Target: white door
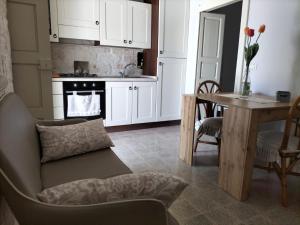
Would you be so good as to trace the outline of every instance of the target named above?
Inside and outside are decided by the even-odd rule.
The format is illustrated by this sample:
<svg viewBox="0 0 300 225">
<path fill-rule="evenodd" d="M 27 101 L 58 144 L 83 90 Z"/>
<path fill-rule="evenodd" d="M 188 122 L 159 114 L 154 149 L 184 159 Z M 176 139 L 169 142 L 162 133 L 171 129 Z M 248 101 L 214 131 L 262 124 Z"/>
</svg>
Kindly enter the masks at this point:
<svg viewBox="0 0 300 225">
<path fill-rule="evenodd" d="M 12 54 L 12 66 L 14 90 L 22 99 L 31 112 L 36 118 L 43 119 L 53 119 L 53 109 L 51 90 L 52 87 L 51 82 L 52 68 L 51 55 L 51 51 L 48 33 L 49 29 L 48 0 L 10 0 L 7 1 L 8 21 L 8 25 L 10 33 Z"/>
<path fill-rule="evenodd" d="M 188 28 L 189 24 L 189 0 L 160 0 L 159 3 L 159 57 L 185 58 L 187 57 Z"/>
<path fill-rule="evenodd" d="M 150 49 L 151 47 L 151 11 L 152 9 L 151 4 L 140 3 L 140 2 L 129 1 L 128 4 L 128 11 L 127 15 L 128 21 L 128 41 L 129 47 L 137 48 Z"/>
<path fill-rule="evenodd" d="M 133 107 L 132 122 L 135 123 L 139 123 L 154 122 L 156 119 L 156 82 L 133 82 Z"/>
<path fill-rule="evenodd" d="M 223 44 L 225 21 L 225 15 L 208 13 L 201 13 L 200 19 L 199 38 L 198 52 L 197 73 L 196 77 L 198 81 L 202 82 L 206 80 L 213 80 L 220 83 L 220 77 L 222 61 Z"/>
<path fill-rule="evenodd" d="M 186 59 L 180 59 L 162 58 L 159 59 L 158 72 L 158 76 L 157 99 L 157 117 L 158 121 L 177 120 L 181 118 L 181 108 L 182 94 L 184 94 L 185 83 L 186 69 Z"/>
<path fill-rule="evenodd" d="M 99 0 L 57 0 L 57 10 L 58 12 L 57 17 L 59 33 L 59 37 L 80 39 L 99 40 L 100 21 L 99 12 Z"/>
<path fill-rule="evenodd" d="M 132 123 L 132 97 L 133 91 L 132 82 L 106 82 L 106 126 L 128 125 Z"/>
<path fill-rule="evenodd" d="M 128 45 L 127 30 L 127 0 L 100 0 L 100 45 L 120 46 L 124 46 L 123 47 Z"/>
</svg>

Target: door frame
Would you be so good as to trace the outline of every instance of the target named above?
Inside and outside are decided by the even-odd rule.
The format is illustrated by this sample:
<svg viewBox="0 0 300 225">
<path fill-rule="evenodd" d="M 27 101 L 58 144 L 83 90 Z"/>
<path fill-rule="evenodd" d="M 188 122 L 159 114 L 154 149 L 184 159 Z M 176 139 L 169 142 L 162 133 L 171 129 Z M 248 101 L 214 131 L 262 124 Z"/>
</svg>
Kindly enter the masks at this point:
<svg viewBox="0 0 300 225">
<path fill-rule="evenodd" d="M 249 12 L 250 4 L 250 0 L 218 0 L 212 1 L 202 0 L 198 0 L 198 11 L 197 9 L 198 17 L 198 21 L 200 18 L 200 13 L 203 12 L 209 12 L 213 10 L 227 6 L 238 2 L 242 1 L 242 11 L 240 29 L 239 46 L 238 48 L 237 61 L 235 79 L 234 89 L 235 93 L 240 91 L 243 74 L 244 68 L 244 48 L 246 45 L 246 36 L 244 32 L 244 27 L 248 26 Z M 191 51 L 191 53 L 188 58 L 191 57 L 193 62 L 196 62 L 195 69 L 195 81 L 196 83 L 197 73 L 196 75 L 197 59 L 198 51 L 196 51 L 196 53 Z M 197 36 L 199 39 L 199 25 L 197 30 L 195 30 Z M 198 48 L 198 38 L 197 40 L 197 50 Z M 193 42 L 195 41 L 193 40 L 188 40 Z M 199 20 L 198 23 L 200 23 Z M 187 71 L 190 72 L 192 71 Z"/>
</svg>

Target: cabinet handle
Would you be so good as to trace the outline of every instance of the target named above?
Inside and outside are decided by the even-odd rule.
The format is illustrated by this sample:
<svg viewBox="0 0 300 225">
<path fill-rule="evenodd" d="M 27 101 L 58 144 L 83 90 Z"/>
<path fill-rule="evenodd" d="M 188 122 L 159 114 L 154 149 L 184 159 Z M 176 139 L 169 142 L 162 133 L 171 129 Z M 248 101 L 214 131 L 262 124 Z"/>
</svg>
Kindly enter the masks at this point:
<svg viewBox="0 0 300 225">
<path fill-rule="evenodd" d="M 96 21 L 96 25 L 99 25 L 99 21 Z"/>
<path fill-rule="evenodd" d="M 132 87 L 130 85 L 129 90 L 132 90 Z"/>
<path fill-rule="evenodd" d="M 125 45 L 127 42 L 127 40 L 124 40 Z"/>
<path fill-rule="evenodd" d="M 57 34 L 53 34 L 53 38 L 57 38 Z"/>
<path fill-rule="evenodd" d="M 130 39 L 129 44 L 132 44 L 132 41 Z"/>
<path fill-rule="evenodd" d="M 163 62 L 159 62 L 160 67 L 161 66 L 165 64 Z"/>
<path fill-rule="evenodd" d="M 137 90 L 138 89 L 137 86 L 134 86 L 134 90 Z"/>
<path fill-rule="evenodd" d="M 160 54 L 164 54 L 164 50 L 163 52 L 161 49 Z"/>
</svg>

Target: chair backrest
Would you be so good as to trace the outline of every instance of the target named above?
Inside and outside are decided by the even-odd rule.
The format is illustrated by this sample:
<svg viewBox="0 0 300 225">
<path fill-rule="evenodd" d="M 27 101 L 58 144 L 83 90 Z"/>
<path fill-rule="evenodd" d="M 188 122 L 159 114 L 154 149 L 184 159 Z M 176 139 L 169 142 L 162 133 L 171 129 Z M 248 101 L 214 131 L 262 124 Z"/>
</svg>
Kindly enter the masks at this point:
<svg viewBox="0 0 300 225">
<path fill-rule="evenodd" d="M 14 94 L 8 94 L 0 103 L 0 167 L 19 190 L 31 197 L 36 197 L 36 193 L 40 192 L 42 187 L 41 183 L 40 164 L 40 147 L 39 140 L 35 125 L 36 121 L 18 96 Z"/>
<path fill-rule="evenodd" d="M 207 80 L 203 82 L 200 82 L 197 88 L 196 93 L 197 94 L 204 94 L 208 93 L 215 94 L 220 93 L 222 92 L 222 88 L 220 86 L 216 81 L 211 80 Z M 216 109 L 217 105 L 216 103 L 202 103 L 202 102 L 198 104 L 199 118 L 200 119 L 201 119 L 200 112 L 200 105 L 203 105 L 204 109 L 205 109 L 206 117 L 213 117 Z"/>
<path fill-rule="evenodd" d="M 288 146 L 289 140 L 291 134 L 292 124 L 294 119 L 300 118 L 300 95 L 294 102 L 289 112 L 288 117 L 286 121 L 284 133 L 284 137 L 283 137 L 280 149 L 280 151 L 286 150 Z M 297 150 L 300 150 L 300 138 L 299 141 Z"/>
</svg>

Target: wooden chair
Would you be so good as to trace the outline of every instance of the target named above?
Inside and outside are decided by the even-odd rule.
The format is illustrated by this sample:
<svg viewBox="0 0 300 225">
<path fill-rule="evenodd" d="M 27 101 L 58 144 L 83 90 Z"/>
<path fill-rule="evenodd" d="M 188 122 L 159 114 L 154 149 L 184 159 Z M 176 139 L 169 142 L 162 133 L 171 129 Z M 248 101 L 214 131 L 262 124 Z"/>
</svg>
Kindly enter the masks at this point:
<svg viewBox="0 0 300 225">
<path fill-rule="evenodd" d="M 288 117 L 286 121 L 285 128 L 284 132 L 276 131 L 263 131 L 258 134 L 256 158 L 260 160 L 268 163 L 272 165 L 279 178 L 281 182 L 281 201 L 283 206 L 288 206 L 287 189 L 287 175 L 300 175 L 299 173 L 293 171 L 296 164 L 300 159 L 300 141 L 299 137 L 292 135 L 292 124 L 296 118 L 300 116 L 300 97 L 298 97 L 291 108 L 289 112 Z"/>
<path fill-rule="evenodd" d="M 197 102 L 198 120 L 195 126 L 196 131 L 195 136 L 194 152 L 197 152 L 198 143 L 202 143 L 216 145 L 218 146 L 218 155 L 220 154 L 221 140 L 221 131 L 222 127 L 223 117 L 215 117 L 223 115 L 223 108 L 224 107 L 220 106 L 220 110 L 218 110 L 219 105 L 215 103 L 199 101 Z M 197 90 L 197 94 L 204 93 L 220 93 L 222 90 L 220 86 L 217 82 L 210 80 L 199 83 Z M 216 142 L 200 140 L 204 135 L 214 137 L 216 140 Z M 201 118 L 201 105 L 204 109 L 205 117 Z"/>
</svg>

